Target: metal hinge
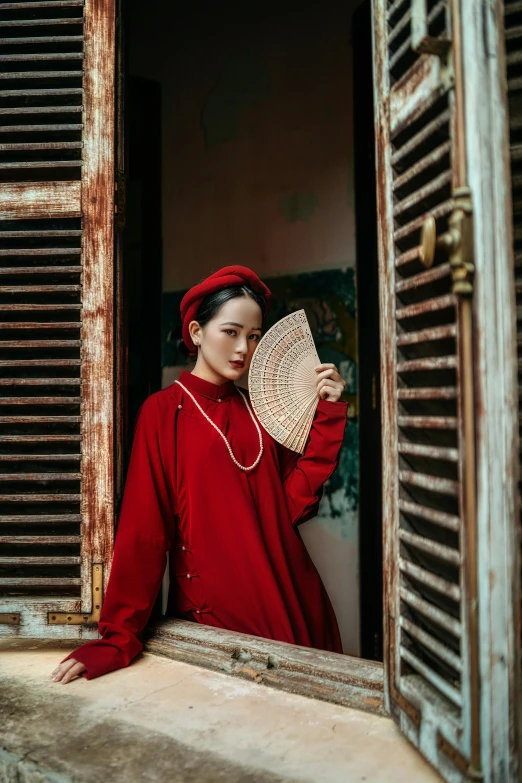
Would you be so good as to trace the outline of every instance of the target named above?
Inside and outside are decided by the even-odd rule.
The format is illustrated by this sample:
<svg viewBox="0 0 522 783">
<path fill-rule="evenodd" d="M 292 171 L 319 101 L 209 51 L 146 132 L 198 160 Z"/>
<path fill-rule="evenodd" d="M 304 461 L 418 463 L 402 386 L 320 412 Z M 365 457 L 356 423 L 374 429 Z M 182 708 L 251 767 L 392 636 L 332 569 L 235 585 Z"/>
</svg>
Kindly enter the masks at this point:
<svg viewBox="0 0 522 783">
<path fill-rule="evenodd" d="M 14 612 L 11 613 L 0 613 L 0 625 L 20 625 L 20 613 Z"/>
<path fill-rule="evenodd" d="M 103 564 L 94 564 L 92 568 L 92 611 L 87 613 L 48 612 L 48 624 L 53 625 L 71 625 L 96 624 L 99 622 L 103 597 Z"/>
<path fill-rule="evenodd" d="M 119 168 L 116 172 L 116 177 L 114 185 L 115 191 L 115 201 L 114 205 L 115 223 L 116 228 L 121 230 L 125 227 L 126 217 L 126 181 L 125 172 Z"/>
</svg>

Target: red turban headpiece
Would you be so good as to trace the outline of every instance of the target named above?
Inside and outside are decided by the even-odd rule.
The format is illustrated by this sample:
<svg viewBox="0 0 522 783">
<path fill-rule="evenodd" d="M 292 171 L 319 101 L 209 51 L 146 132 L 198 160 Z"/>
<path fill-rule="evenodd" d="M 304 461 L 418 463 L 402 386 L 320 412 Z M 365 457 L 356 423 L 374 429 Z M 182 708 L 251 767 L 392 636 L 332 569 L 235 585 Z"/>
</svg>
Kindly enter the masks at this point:
<svg viewBox="0 0 522 783">
<path fill-rule="evenodd" d="M 270 290 L 253 271 L 246 267 L 237 265 L 224 267 L 211 275 L 199 284 L 191 288 L 184 296 L 181 302 L 180 307 L 182 322 L 182 336 L 187 349 L 193 354 L 196 350 L 189 333 L 189 323 L 196 319 L 197 312 L 204 298 L 208 295 L 223 288 L 246 285 L 262 296 L 266 304 L 267 313 L 270 308 L 272 297 Z"/>
</svg>

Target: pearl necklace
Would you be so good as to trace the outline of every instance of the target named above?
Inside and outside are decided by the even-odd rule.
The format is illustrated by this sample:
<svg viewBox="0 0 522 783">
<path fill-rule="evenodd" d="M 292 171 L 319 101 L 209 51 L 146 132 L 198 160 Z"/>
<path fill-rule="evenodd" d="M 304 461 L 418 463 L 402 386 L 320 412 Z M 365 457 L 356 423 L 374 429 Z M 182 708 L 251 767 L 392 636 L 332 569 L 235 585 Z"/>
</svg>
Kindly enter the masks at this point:
<svg viewBox="0 0 522 783">
<path fill-rule="evenodd" d="M 244 393 L 236 386 L 254 423 L 258 434 L 260 448 L 258 456 L 252 465 L 248 466 L 241 465 L 235 457 L 228 441 L 223 433 L 204 411 L 190 391 L 178 380 L 174 381 L 187 393 L 204 417 L 212 426 L 222 438 L 226 446 L 233 461 L 237 467 L 244 471 L 251 471 L 258 465 L 263 453 L 263 448 L 262 433 L 249 405 L 248 401 Z"/>
</svg>

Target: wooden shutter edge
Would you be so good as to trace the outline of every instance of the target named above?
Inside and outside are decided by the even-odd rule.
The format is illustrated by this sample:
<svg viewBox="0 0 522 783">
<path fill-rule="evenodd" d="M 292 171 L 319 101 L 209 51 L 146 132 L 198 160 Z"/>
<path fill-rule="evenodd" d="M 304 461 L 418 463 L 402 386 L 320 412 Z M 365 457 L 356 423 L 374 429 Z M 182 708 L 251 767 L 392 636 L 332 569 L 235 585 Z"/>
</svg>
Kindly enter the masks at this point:
<svg viewBox="0 0 522 783">
<path fill-rule="evenodd" d="M 397 531 L 398 519 L 390 519 L 398 505 L 398 484 L 396 480 L 397 471 L 398 437 L 395 412 L 396 388 L 397 384 L 394 362 L 396 352 L 395 315 L 391 297 L 387 298 L 382 295 L 383 286 L 379 285 L 381 364 L 381 415 L 383 444 L 393 444 L 389 450 L 391 459 L 383 459 L 382 489 L 383 509 L 383 590 L 384 636 L 383 641 L 385 686 L 384 695 L 386 708 L 390 713 L 394 710 L 390 698 L 390 688 L 395 689 L 396 652 L 393 633 L 388 632 L 394 623 L 399 610 L 394 580 L 394 569 L 389 565 L 397 560 Z M 387 196 L 386 179 L 386 166 L 379 163 L 387 158 L 391 166 L 391 145 L 389 135 L 389 104 L 382 105 L 380 94 L 390 95 L 390 85 L 388 71 L 377 41 L 385 36 L 387 23 L 385 3 L 372 0 L 372 41 L 375 68 L 374 89 L 376 153 L 377 166 L 376 171 L 378 222 L 377 228 L 378 242 L 379 276 L 392 286 L 394 278 L 394 255 L 393 240 L 386 227 L 393 224 L 392 203 Z"/>
<path fill-rule="evenodd" d="M 114 412 L 113 366 L 114 362 L 113 307 L 114 167 L 115 34 L 115 0 L 85 0 L 84 140 L 82 177 L 83 253 L 82 391 L 83 397 L 82 424 L 82 559 L 85 577 L 82 587 L 82 612 L 92 608 L 90 571 L 93 564 L 104 565 L 104 582 L 106 587 L 113 546 L 114 528 L 113 426 Z"/>
<path fill-rule="evenodd" d="M 466 79 L 467 116 L 474 119 L 467 131 L 469 181 L 474 193 L 476 286 L 474 299 L 475 339 L 475 373 L 477 453 L 477 510 L 479 581 L 479 607 L 482 738 L 482 764 L 491 780 L 518 780 L 520 773 L 521 733 L 520 628 L 519 507 L 517 483 L 519 470 L 517 360 L 511 191 L 510 186 L 509 135 L 503 14 L 503 4 L 462 0 L 462 25 L 465 30 L 475 30 L 475 42 L 465 37 L 463 51 L 464 67 L 477 60 L 476 55 L 480 51 L 480 75 L 474 80 Z"/>
</svg>

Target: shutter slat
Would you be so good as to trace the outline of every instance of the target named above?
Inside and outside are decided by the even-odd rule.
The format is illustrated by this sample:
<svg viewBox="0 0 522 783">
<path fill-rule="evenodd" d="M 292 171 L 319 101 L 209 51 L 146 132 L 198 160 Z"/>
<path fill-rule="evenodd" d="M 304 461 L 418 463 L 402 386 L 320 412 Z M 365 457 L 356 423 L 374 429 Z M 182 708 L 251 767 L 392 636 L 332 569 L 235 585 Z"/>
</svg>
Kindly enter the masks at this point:
<svg viewBox="0 0 522 783">
<path fill-rule="evenodd" d="M 33 311 L 36 313 L 71 310 L 81 310 L 81 305 L 73 303 L 67 304 L 59 303 L 61 304 L 38 304 L 30 305 L 22 303 L 17 303 L 13 304 L 2 304 L 2 311 L 23 312 Z"/>
<path fill-rule="evenodd" d="M 77 26 L 82 24 L 82 17 L 72 17 L 70 18 L 60 18 L 38 19 L 0 20 L 0 28 L 17 27 L 27 27 L 25 26 L 34 27 L 46 26 L 67 25 L 75 25 Z"/>
<path fill-rule="evenodd" d="M 12 341 L 0 340 L 0 349 L 5 348 L 22 348 L 26 349 L 41 348 L 77 348 L 81 346 L 81 340 L 24 340 Z"/>
<path fill-rule="evenodd" d="M 458 421 L 456 417 L 432 416 L 398 416 L 398 423 L 399 427 L 408 428 L 420 428 L 430 430 L 457 430 Z"/>
<path fill-rule="evenodd" d="M 449 123 L 450 115 L 449 111 L 445 110 L 433 120 L 429 122 L 406 143 L 393 153 L 391 161 L 394 167 L 401 163 L 403 159 L 411 155 L 416 149 L 421 147 L 428 139 L 443 128 Z"/>
<path fill-rule="evenodd" d="M 399 452 L 403 454 L 407 454 L 434 459 L 452 462 L 458 462 L 459 455 L 457 449 L 420 444 L 409 442 L 399 441 L 398 448 Z"/>
<path fill-rule="evenodd" d="M 455 295 L 448 294 L 441 297 L 427 299 L 417 304 L 411 305 L 404 307 L 399 307 L 396 311 L 396 318 L 400 321 L 410 318 L 417 318 L 420 316 L 452 308 L 455 308 L 457 301 Z"/>
<path fill-rule="evenodd" d="M 0 482 L 6 482 L 29 481 L 33 482 L 50 481 L 67 481 L 71 480 L 78 481 L 81 477 L 81 473 L 52 473 L 24 473 L 4 474 L 0 473 Z"/>
<path fill-rule="evenodd" d="M 387 13 L 388 21 L 392 18 L 401 7 L 404 9 L 408 7 L 410 0 L 393 0 L 389 5 Z"/>
<path fill-rule="evenodd" d="M 400 626 L 408 633 L 419 641 L 427 648 L 438 656 L 450 666 L 459 672 L 462 671 L 462 663 L 459 657 L 452 652 L 449 648 L 437 641 L 434 637 L 427 633 L 405 617 L 400 617 Z"/>
<path fill-rule="evenodd" d="M 83 60 L 83 53 L 75 52 L 68 53 L 30 53 L 8 54 L 0 54 L 0 62 L 21 62 L 66 60 Z"/>
<path fill-rule="evenodd" d="M 458 552 L 448 547 L 419 535 L 410 532 L 401 528 L 399 535 L 400 540 L 405 544 L 409 545 L 416 549 L 427 553 L 438 559 L 442 560 L 456 566 L 460 566 L 460 556 Z"/>
<path fill-rule="evenodd" d="M 74 142 L 62 141 L 60 142 L 39 142 L 17 143 L 0 143 L 0 152 L 41 151 L 45 150 L 66 149 L 82 149 L 82 142 Z M 0 132 L 4 129 L 0 128 Z"/>
<path fill-rule="evenodd" d="M 16 555 L 16 557 L 6 557 L 0 556 L 0 566 L 9 566 L 15 564 L 20 566 L 49 565 L 49 558 L 44 556 L 40 557 L 36 556 L 26 556 Z M 81 565 L 81 558 L 78 556 L 58 556 L 54 555 L 52 561 L 52 566 L 69 565 Z"/>
<path fill-rule="evenodd" d="M 504 11 L 505 17 L 522 12 L 522 2 L 515 2 L 507 3 L 507 1 L 504 5 Z"/>
<path fill-rule="evenodd" d="M 41 106 L 37 107 L 27 106 L 8 107 L 0 108 L 0 116 L 14 116 L 32 114 L 42 115 L 49 114 L 67 114 L 82 113 L 84 107 L 80 105 L 74 106 L 67 106 Z M 27 236 L 31 235 L 31 233 L 27 231 Z"/>
<path fill-rule="evenodd" d="M 423 474 L 419 472 L 409 471 L 404 470 L 399 472 L 399 478 L 401 482 L 412 486 L 421 487 L 430 491 L 438 493 L 442 493 L 447 495 L 458 496 L 459 490 L 459 482 L 434 476 Z"/>
<path fill-rule="evenodd" d="M 83 42 L 83 36 L 79 35 L 69 35 L 59 36 L 53 35 L 51 36 L 25 36 L 21 37 L 17 36 L 12 38 L 0 38 L 0 45 L 24 45 L 64 43 L 78 43 Z"/>
<path fill-rule="evenodd" d="M 399 568 L 401 572 L 446 597 L 451 599 L 456 602 L 460 601 L 461 593 L 459 586 L 453 584 L 447 580 L 434 574 L 426 569 L 419 566 L 401 557 L 399 560 Z"/>
<path fill-rule="evenodd" d="M 70 378 L 0 378 L 0 386 L 80 386 L 80 379 Z"/>
<path fill-rule="evenodd" d="M 403 361 L 397 363 L 397 370 L 399 374 L 411 372 L 417 372 L 443 370 L 451 370 L 457 368 L 457 358 L 454 356 L 446 356 L 444 357 L 437 357 Z"/>
<path fill-rule="evenodd" d="M 18 359 L 13 359 L 11 360 L 0 360 L 0 367 L 18 367 L 22 368 L 35 367 L 79 367 L 82 361 L 78 359 L 32 359 L 28 360 Z"/>
<path fill-rule="evenodd" d="M 408 10 L 401 18 L 399 22 L 396 25 L 391 31 L 389 35 L 389 42 L 391 46 L 400 33 L 410 24 L 411 20 L 411 12 Z"/>
<path fill-rule="evenodd" d="M 429 342 L 439 340 L 454 339 L 457 333 L 455 323 L 447 325 L 423 330 L 415 332 L 408 332 L 401 334 L 397 337 L 397 346 L 405 346 L 423 342 Z"/>
<path fill-rule="evenodd" d="M 420 199 L 426 199 L 434 194 L 445 186 L 451 183 L 451 172 L 444 172 L 411 195 L 400 201 L 394 206 L 393 215 L 397 218 L 406 211 L 417 205 Z"/>
<path fill-rule="evenodd" d="M 58 97 L 63 96 L 68 97 L 74 95 L 82 96 L 82 88 L 71 87 L 37 88 L 26 88 L 20 88 L 16 90 L 16 96 L 25 98 L 28 97 L 38 97 L 49 96 L 47 95 Z M 7 89 L 9 90 L 0 90 L 0 98 L 11 98 L 15 95 L 13 90 Z"/>
<path fill-rule="evenodd" d="M 52 323 L 48 322 L 4 322 L 0 321 L 0 329 L 50 329 L 54 330 L 67 329 L 79 329 L 81 325 L 79 322 L 56 322 Z"/>
<path fill-rule="evenodd" d="M 32 515 L 0 515 L 0 524 L 17 525 L 42 525 L 46 526 L 52 524 L 52 525 L 59 524 L 68 525 L 71 523 L 77 523 L 81 522 L 81 514 L 34 514 Z"/>
<path fill-rule="evenodd" d="M 0 396 L 0 405 L 62 405 L 81 404 L 81 397 L 4 397 Z"/>
<path fill-rule="evenodd" d="M 425 214 L 413 219 L 394 231 L 394 240 L 398 243 L 411 237 L 411 235 L 421 230 L 424 224 L 425 218 Z M 430 214 L 437 220 L 448 216 L 455 210 L 455 202 L 453 198 L 449 198 L 430 210 Z"/>
<path fill-rule="evenodd" d="M 409 501 L 403 499 L 399 499 L 398 504 L 399 508 L 403 513 L 410 514 L 433 523 L 449 530 L 456 532 L 460 531 L 460 521 L 459 517 L 433 508 Z"/>
<path fill-rule="evenodd" d="M 52 124 L 29 124 L 13 126 L 14 125 L 0 125 L 0 133 L 6 133 L 33 132 L 43 132 L 47 133 L 59 131 L 81 131 L 83 124 L 81 123 L 56 123 Z"/>
<path fill-rule="evenodd" d="M 81 499 L 81 494 L 57 494 L 47 493 L 45 494 L 30 493 L 26 494 L 0 494 L 0 503 L 26 503 L 30 502 L 47 503 L 78 503 Z"/>
<path fill-rule="evenodd" d="M 505 30 L 505 37 L 506 41 L 509 41 L 522 38 L 522 26 L 520 25 L 509 28 Z"/>
<path fill-rule="evenodd" d="M 449 685 L 446 680 L 441 677 L 434 671 L 411 653 L 409 649 L 402 645 L 400 648 L 401 655 L 412 667 L 444 695 L 458 707 L 462 707 L 462 697 L 459 691 Z"/>
<path fill-rule="evenodd" d="M 444 263 L 439 266 L 427 271 L 422 272 L 400 281 L 396 285 L 396 293 L 403 293 L 421 286 L 427 286 L 444 278 L 447 278 L 451 276 L 451 269 L 449 263 Z"/>
<path fill-rule="evenodd" d="M 63 545 L 75 545 L 81 543 L 81 536 L 70 536 L 66 535 L 60 536 L 53 535 L 39 536 L 27 536 L 23 535 L 7 536 L 2 536 L 0 533 L 0 544 L 6 545 L 5 544 L 25 546 L 35 544 L 48 546 Z"/>
<path fill-rule="evenodd" d="M 75 237 L 81 237 L 82 232 L 78 230 L 50 229 L 42 229 L 44 230 L 30 231 L 24 231 L 10 230 L 2 231 L 1 238 L 43 238 L 58 237 L 62 238 Z M 54 248 L 53 254 L 64 249 L 62 248 Z M 76 253 L 78 249 L 76 248 L 70 248 L 70 252 Z M 44 254 L 50 251 L 42 249 L 39 254 Z"/>
<path fill-rule="evenodd" d="M 68 423 L 81 423 L 81 416 L 36 416 L 18 415 L 16 416 L 0 416 L 0 423 L 5 424 L 45 424 Z"/>
<path fill-rule="evenodd" d="M 18 10 L 16 9 L 24 10 L 29 8 L 32 9 L 45 9 L 61 7 L 82 7 L 84 3 L 84 0 L 45 0 L 38 2 L 32 0 L 27 2 L 13 2 L 1 3 L 0 10 Z"/>
<path fill-rule="evenodd" d="M 78 79 L 82 75 L 80 71 L 74 70 L 67 71 L 6 71 L 0 72 L 0 80 L 11 80 L 40 79 L 44 80 L 51 79 L 64 79 L 73 78 Z"/>
<path fill-rule="evenodd" d="M 29 588 L 33 587 L 42 589 L 56 587 L 67 587 L 71 588 L 81 586 L 81 578 L 41 577 L 34 577 L 18 578 L 0 577 L 0 587 L 8 587 L 12 589 L 19 587 L 25 587 Z"/>
<path fill-rule="evenodd" d="M 44 285 L 40 286 L 20 285 L 18 286 L 0 286 L 0 293 L 67 293 L 78 292 L 82 289 L 80 285 Z"/>
<path fill-rule="evenodd" d="M 80 442 L 82 436 L 75 434 L 62 434 L 58 435 L 54 434 L 40 435 L 20 435 L 0 435 L 0 443 L 41 443 L 74 442 Z"/>
<path fill-rule="evenodd" d="M 38 169 L 43 168 L 47 169 L 70 168 L 78 168 L 82 163 L 74 160 L 70 161 L 60 161 L 41 161 L 5 162 L 0 162 L 0 169 L 7 170 Z"/>
<path fill-rule="evenodd" d="M 451 148 L 450 142 L 445 142 L 413 165 L 403 174 L 395 179 L 394 184 L 394 188 L 395 192 L 409 183 L 415 178 L 419 177 L 421 173 L 441 160 L 448 155 Z M 447 175 L 446 173 L 444 182 L 447 182 Z M 433 186 L 435 186 L 436 180 L 433 180 Z"/>
<path fill-rule="evenodd" d="M 446 400 L 456 399 L 458 395 L 458 391 L 456 387 L 428 387 L 426 388 L 402 388 L 398 390 L 397 395 L 399 400 L 437 400 L 435 399 Z"/>
<path fill-rule="evenodd" d="M 79 454 L 40 454 L 0 454 L 0 462 L 38 461 L 38 462 L 57 461 L 61 462 L 66 461 L 80 461 L 81 457 Z"/>
<path fill-rule="evenodd" d="M 454 618 L 431 603 L 423 599 L 411 590 L 401 587 L 399 592 L 401 600 L 425 616 L 426 618 L 450 633 L 457 638 L 460 638 L 462 634 L 462 628 L 460 623 Z"/>
</svg>

